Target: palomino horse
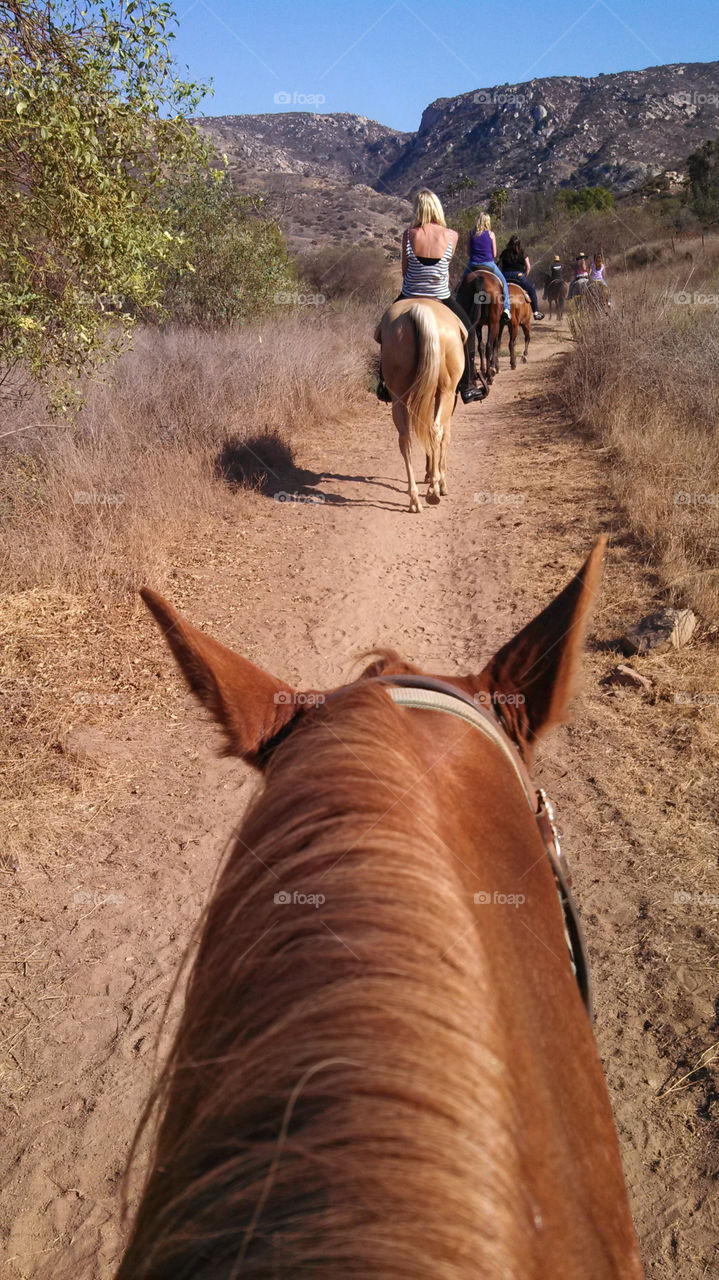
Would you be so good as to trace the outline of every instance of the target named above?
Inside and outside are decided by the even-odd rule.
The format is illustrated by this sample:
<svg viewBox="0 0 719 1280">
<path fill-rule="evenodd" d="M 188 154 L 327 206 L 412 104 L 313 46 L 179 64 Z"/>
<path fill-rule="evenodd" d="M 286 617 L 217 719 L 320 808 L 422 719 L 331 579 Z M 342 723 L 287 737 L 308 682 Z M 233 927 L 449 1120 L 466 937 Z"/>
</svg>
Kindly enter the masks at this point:
<svg viewBox="0 0 719 1280">
<path fill-rule="evenodd" d="M 548 305 L 548 311 L 549 317 L 551 320 L 553 307 L 558 320 L 562 320 L 564 315 L 565 303 L 568 291 L 568 285 L 564 280 L 560 279 L 548 281 L 545 292 Z"/>
<path fill-rule="evenodd" d="M 642 1274 L 623 1179 L 610 1104 L 591 1027 L 571 966 L 546 823 L 545 802 L 528 781 L 536 740 L 566 712 L 602 556 L 601 542 L 569 586 L 474 676 L 429 678 L 388 651 L 376 657 L 360 680 L 326 695 L 300 693 L 194 628 L 155 592 L 143 592 L 191 688 L 224 729 L 228 751 L 264 771 L 264 788 L 243 821 L 206 910 L 173 1049 L 138 1135 L 157 1119 L 148 1177 L 117 1280 L 228 1280 L 236 1276 L 440 1280 L 640 1280 Z"/>
<path fill-rule="evenodd" d="M 499 370 L 499 351 L 503 321 L 503 290 L 500 282 L 492 272 L 478 268 L 464 276 L 457 289 L 457 301 L 469 317 L 475 330 L 482 375 L 490 385 Z M 482 334 L 486 329 L 486 339 L 483 345 Z"/>
<path fill-rule="evenodd" d="M 419 512 L 421 508 L 411 460 L 411 436 L 413 431 L 426 456 L 427 502 L 434 505 L 447 493 L 446 469 L 452 418 L 456 402 L 456 390 L 464 368 L 464 343 L 468 334 L 457 316 L 442 303 L 435 300 L 422 298 L 397 301 L 388 308 L 375 332 L 375 340 L 381 343 L 383 377 L 392 397 L 392 415 L 399 434 L 399 445 L 407 470 L 410 512 Z"/>
<path fill-rule="evenodd" d="M 512 370 L 516 369 L 516 363 L 515 347 L 518 330 L 521 326 L 524 336 L 524 347 L 521 362 L 526 363 L 528 359 L 528 349 L 530 344 L 532 313 L 531 301 L 519 284 L 509 281 L 509 287 L 511 310 L 511 320 L 509 326 L 509 343 L 510 365 Z"/>
</svg>

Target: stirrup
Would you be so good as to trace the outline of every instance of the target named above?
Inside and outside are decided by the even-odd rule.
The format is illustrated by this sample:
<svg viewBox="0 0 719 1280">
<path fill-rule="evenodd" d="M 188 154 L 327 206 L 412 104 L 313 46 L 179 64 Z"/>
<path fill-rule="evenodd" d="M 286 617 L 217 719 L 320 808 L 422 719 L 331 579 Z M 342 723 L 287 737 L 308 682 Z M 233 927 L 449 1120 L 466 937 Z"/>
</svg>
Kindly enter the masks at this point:
<svg viewBox="0 0 719 1280">
<path fill-rule="evenodd" d="M 486 398 L 487 392 L 485 388 L 476 384 L 471 384 L 459 389 L 459 393 L 464 404 L 478 402 Z"/>
</svg>

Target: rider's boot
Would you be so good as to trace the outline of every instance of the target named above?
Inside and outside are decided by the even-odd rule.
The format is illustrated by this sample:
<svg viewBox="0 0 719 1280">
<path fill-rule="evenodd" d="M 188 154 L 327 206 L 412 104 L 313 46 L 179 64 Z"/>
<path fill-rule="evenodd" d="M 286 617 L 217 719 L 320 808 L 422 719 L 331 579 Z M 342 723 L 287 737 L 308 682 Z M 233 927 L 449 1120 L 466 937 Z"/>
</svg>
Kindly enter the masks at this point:
<svg viewBox="0 0 719 1280">
<path fill-rule="evenodd" d="M 487 396 L 488 390 L 485 385 L 477 384 L 474 369 L 470 363 L 469 354 L 465 345 L 465 367 L 458 387 L 458 391 L 464 404 L 481 401 Z"/>
<path fill-rule="evenodd" d="M 376 393 L 378 400 L 384 403 L 392 403 L 392 399 L 391 394 L 384 381 L 382 373 L 381 362 L 378 373 L 378 382 L 376 390 Z"/>
</svg>

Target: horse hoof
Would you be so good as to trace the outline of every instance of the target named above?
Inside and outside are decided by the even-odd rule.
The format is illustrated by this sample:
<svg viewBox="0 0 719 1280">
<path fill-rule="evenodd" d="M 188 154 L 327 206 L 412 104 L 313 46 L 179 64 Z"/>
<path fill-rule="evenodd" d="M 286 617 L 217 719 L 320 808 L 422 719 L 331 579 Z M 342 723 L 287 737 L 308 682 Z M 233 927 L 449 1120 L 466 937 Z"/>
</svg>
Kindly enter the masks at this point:
<svg viewBox="0 0 719 1280">
<path fill-rule="evenodd" d="M 418 499 L 411 499 L 409 508 L 409 512 L 412 514 L 421 512 L 421 506 Z"/>
<path fill-rule="evenodd" d="M 528 362 L 528 358 L 526 355 L 522 357 L 522 361 L 523 363 L 527 363 Z"/>
<path fill-rule="evenodd" d="M 429 491 L 426 495 L 426 501 L 428 505 L 438 505 L 440 501 L 440 494 L 434 491 Z"/>
<path fill-rule="evenodd" d="M 448 496 L 448 489 L 446 484 L 440 486 L 440 497 L 444 497 Z"/>
</svg>

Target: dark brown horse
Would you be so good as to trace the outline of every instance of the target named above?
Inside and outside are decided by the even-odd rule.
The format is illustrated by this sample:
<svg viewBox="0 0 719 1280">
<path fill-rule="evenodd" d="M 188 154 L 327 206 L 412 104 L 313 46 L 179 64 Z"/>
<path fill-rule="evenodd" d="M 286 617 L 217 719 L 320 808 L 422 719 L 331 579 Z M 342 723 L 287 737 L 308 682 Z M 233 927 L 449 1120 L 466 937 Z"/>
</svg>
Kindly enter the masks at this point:
<svg viewBox="0 0 719 1280">
<path fill-rule="evenodd" d="M 515 282 L 510 281 L 509 286 L 511 313 L 511 320 L 509 326 L 509 345 L 510 365 L 512 370 L 516 369 L 516 358 L 515 349 L 517 333 L 521 326 L 524 336 L 524 347 L 521 362 L 526 363 L 528 359 L 528 352 L 531 336 L 532 308 L 530 300 L 520 285 Z"/>
<path fill-rule="evenodd" d="M 560 279 L 548 281 L 545 292 L 548 305 L 548 313 L 551 320 L 553 308 L 558 320 L 562 320 L 564 315 L 565 303 L 568 291 L 568 285 L 564 280 Z"/>
<path fill-rule="evenodd" d="M 498 360 L 500 340 L 503 323 L 503 293 L 501 284 L 493 273 L 479 268 L 464 276 L 458 287 L 456 297 L 475 328 L 481 373 L 489 384 L 499 370 Z M 485 330 L 487 334 L 483 345 L 482 334 Z"/>
<path fill-rule="evenodd" d="M 117 1280 L 229 1280 L 238 1276 L 450 1280 L 639 1280 L 642 1274 L 623 1179 L 610 1105 L 591 1026 L 572 970 L 543 808 L 528 775 L 538 738 L 565 715 L 600 570 L 601 542 L 569 586 L 474 676 L 427 678 L 392 653 L 377 656 L 360 681 L 327 694 L 303 694 L 193 628 L 153 591 L 142 592 L 194 693 L 222 726 L 229 751 L 264 771 L 264 788 L 246 816 L 209 902 L 172 1052 L 145 1120 L 158 1117 L 147 1178 Z"/>
</svg>

